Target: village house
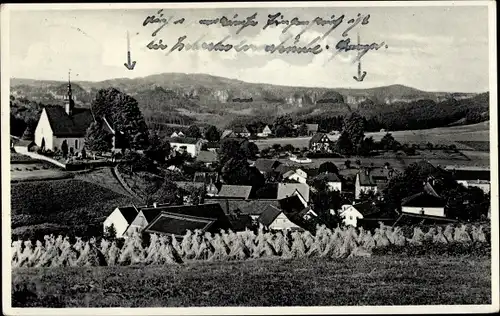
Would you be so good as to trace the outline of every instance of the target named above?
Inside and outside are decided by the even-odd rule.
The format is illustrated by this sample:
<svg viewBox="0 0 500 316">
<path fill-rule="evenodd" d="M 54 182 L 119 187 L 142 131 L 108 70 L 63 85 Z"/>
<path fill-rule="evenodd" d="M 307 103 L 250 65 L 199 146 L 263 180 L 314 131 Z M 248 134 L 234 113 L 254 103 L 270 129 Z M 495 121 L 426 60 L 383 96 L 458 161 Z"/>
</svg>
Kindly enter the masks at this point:
<svg viewBox="0 0 500 316">
<path fill-rule="evenodd" d="M 169 138 L 168 140 L 171 146 L 171 150 L 181 153 L 187 153 L 193 158 L 197 157 L 201 150 L 202 143 L 201 139 L 192 138 L 188 137 L 179 137 L 175 138 Z"/>
<path fill-rule="evenodd" d="M 269 125 L 266 125 L 266 126 L 262 128 L 257 132 L 257 136 L 260 137 L 268 137 L 272 134 L 272 130 L 270 129 Z"/>
<path fill-rule="evenodd" d="M 137 208 L 134 206 L 129 206 L 125 207 L 118 207 L 107 217 L 103 223 L 104 233 L 112 226 L 114 227 L 116 234 L 116 238 L 122 238 L 129 227 L 137 216 L 138 212 Z"/>
<path fill-rule="evenodd" d="M 245 200 L 241 199 L 232 199 L 226 198 L 212 197 L 205 199 L 205 203 L 219 203 L 225 214 L 229 216 L 249 216 L 252 220 L 252 225 L 257 225 L 257 221 L 258 217 L 262 214 L 269 205 L 279 206 L 279 201 L 275 199 L 249 199 Z"/>
<path fill-rule="evenodd" d="M 331 191 L 337 191 L 341 192 L 342 190 L 342 182 L 338 175 L 334 173 L 330 172 L 326 172 L 328 173 L 323 173 L 317 176 L 316 179 L 321 181 L 325 181 L 327 184 L 328 189 Z"/>
<path fill-rule="evenodd" d="M 316 135 L 314 134 L 318 133 L 319 128 L 319 124 L 306 124 L 307 130 L 307 135 L 309 136 Z"/>
<path fill-rule="evenodd" d="M 343 205 L 338 213 L 342 220 L 345 226 L 349 226 L 358 227 L 358 222 L 363 219 L 365 219 L 378 213 L 379 209 L 371 202 L 364 202 L 350 205 L 352 204 L 347 204 Z"/>
<path fill-rule="evenodd" d="M 189 231 L 200 230 L 202 234 L 206 232 L 215 233 L 219 233 L 221 229 L 227 230 L 233 228 L 228 218 L 221 208 L 216 202 L 211 204 L 188 205 L 172 206 L 167 206 L 159 208 L 160 212 L 158 216 L 153 219 L 144 229 L 144 232 L 149 233 L 166 235 L 181 238 Z"/>
<path fill-rule="evenodd" d="M 136 216 L 127 228 L 123 235 L 124 238 L 130 237 L 137 232 L 142 232 L 147 225 L 155 218 L 161 213 L 161 208 L 169 205 L 165 204 L 162 204 L 155 203 L 151 206 L 137 207 L 138 212 Z"/>
<path fill-rule="evenodd" d="M 237 136 L 235 137 L 250 137 L 251 135 L 251 134 L 247 127 L 243 126 L 238 126 L 234 128 L 233 128 L 232 132 Z"/>
<path fill-rule="evenodd" d="M 367 193 L 371 191 L 374 193 L 380 192 L 387 184 L 390 178 L 393 176 L 394 172 L 392 169 L 384 168 L 379 168 L 370 170 L 369 168 L 365 168 L 359 172 L 356 176 L 355 187 L 355 198 L 359 200 L 362 192 Z"/>
<path fill-rule="evenodd" d="M 172 138 L 185 137 L 185 134 L 181 131 L 174 131 L 171 135 L 170 137 Z"/>
<path fill-rule="evenodd" d="M 232 131 L 234 130 L 231 130 L 227 129 L 223 131 L 220 138 L 221 140 L 224 139 L 228 138 L 232 138 L 239 137 Z"/>
<path fill-rule="evenodd" d="M 252 187 L 250 186 L 236 185 L 228 185 L 224 184 L 221 188 L 217 195 L 218 197 L 223 198 L 231 198 L 244 199 L 248 199 L 252 191 Z"/>
<path fill-rule="evenodd" d="M 75 104 L 72 96 L 71 83 L 69 80 L 68 85 L 68 90 L 64 108 L 60 106 L 45 106 L 42 110 L 40 117 L 35 130 L 35 142 L 37 146 L 45 150 L 55 151 L 66 145 L 70 153 L 74 153 L 80 151 L 84 146 L 85 135 L 88 128 L 94 120 L 90 109 L 79 108 L 75 108 Z"/>
<path fill-rule="evenodd" d="M 215 152 L 202 150 L 197 154 L 196 160 L 202 163 L 206 166 L 209 167 L 213 165 L 213 164 L 217 162 L 217 155 Z"/>
<path fill-rule="evenodd" d="M 303 229 L 298 225 L 291 221 L 289 217 L 284 213 L 284 211 L 277 207 L 269 205 L 266 209 L 261 215 L 258 219 L 258 223 L 264 227 L 272 231 L 283 230 L 297 230 L 302 231 Z"/>
<path fill-rule="evenodd" d="M 282 176 L 284 180 L 290 180 L 295 181 L 301 183 L 307 183 L 308 179 L 310 179 L 318 175 L 318 169 L 305 169 L 297 168 L 294 170 L 290 170 L 286 172 Z"/>
<path fill-rule="evenodd" d="M 310 207 L 306 207 L 298 196 L 294 196 L 279 200 L 279 206 L 271 205 L 268 206 L 258 219 L 258 223 L 269 230 L 305 230 L 306 223 L 314 218 L 319 217 Z"/>
<path fill-rule="evenodd" d="M 294 195 L 298 195 L 304 202 L 307 205 L 309 202 L 310 188 L 308 184 L 302 183 L 278 183 L 277 190 L 277 194 L 276 199 L 280 200 Z"/>
<path fill-rule="evenodd" d="M 446 203 L 436 192 L 429 182 L 426 182 L 422 191 L 418 193 L 412 195 L 406 198 L 401 201 L 401 212 L 414 214 L 432 216 L 445 217 L 445 207 Z"/>
<path fill-rule="evenodd" d="M 267 175 L 272 174 L 281 163 L 277 160 L 269 159 L 258 158 L 254 163 L 253 166 L 257 168 L 263 175 Z"/>
<path fill-rule="evenodd" d="M 490 170 L 471 169 L 467 169 L 463 168 L 457 169 L 455 168 L 451 170 L 447 168 L 446 170 L 450 171 L 454 179 L 459 183 L 466 187 L 478 187 L 486 193 L 490 193 Z"/>
<path fill-rule="evenodd" d="M 313 152 L 329 153 L 333 153 L 332 146 L 332 142 L 326 133 L 317 133 L 310 139 L 309 144 L 309 150 Z"/>
</svg>

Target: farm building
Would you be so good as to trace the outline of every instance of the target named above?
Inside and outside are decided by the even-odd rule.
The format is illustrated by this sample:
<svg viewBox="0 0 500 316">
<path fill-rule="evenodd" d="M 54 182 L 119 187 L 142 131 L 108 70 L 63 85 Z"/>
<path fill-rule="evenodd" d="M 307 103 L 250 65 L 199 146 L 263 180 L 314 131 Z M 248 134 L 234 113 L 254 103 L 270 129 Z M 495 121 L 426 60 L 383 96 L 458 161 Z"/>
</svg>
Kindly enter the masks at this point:
<svg viewBox="0 0 500 316">
<path fill-rule="evenodd" d="M 228 218 L 221 208 L 219 204 L 214 203 L 212 204 L 189 205 L 173 206 L 169 206 L 158 208 L 160 211 L 159 215 L 152 220 L 144 229 L 144 232 L 149 233 L 172 235 L 179 238 L 186 234 L 188 230 L 192 231 L 200 229 L 202 233 L 207 232 L 216 233 L 223 229 L 225 230 L 233 228 Z"/>
<path fill-rule="evenodd" d="M 116 237 L 119 238 L 123 237 L 126 231 L 132 223 L 137 216 L 138 212 L 137 208 L 134 206 L 129 206 L 125 207 L 117 207 L 105 220 L 103 224 L 104 232 L 111 226 L 113 225 L 115 229 L 116 233 Z"/>
<path fill-rule="evenodd" d="M 313 152 L 331 153 L 333 152 L 332 147 L 332 142 L 326 133 L 317 133 L 310 139 L 309 144 L 309 150 Z"/>
<path fill-rule="evenodd" d="M 200 139 L 185 137 L 179 137 L 175 138 L 171 138 L 167 139 L 169 142 L 173 151 L 179 152 L 182 153 L 186 152 L 187 153 L 193 157 L 197 157 L 201 150 L 202 142 L 202 140 Z"/>
<path fill-rule="evenodd" d="M 385 187 L 389 180 L 394 174 L 393 169 L 383 168 L 371 169 L 366 168 L 360 171 L 356 176 L 355 187 L 355 198 L 359 200 L 362 192 L 368 193 L 366 192 L 372 191 L 376 193 L 380 191 Z"/>
<path fill-rule="evenodd" d="M 270 129 L 269 125 L 266 125 L 266 126 L 260 129 L 257 134 L 258 137 L 268 137 L 272 134 L 272 130 Z"/>
<path fill-rule="evenodd" d="M 445 208 L 446 202 L 436 193 L 434 189 L 430 183 L 426 182 L 423 191 L 410 196 L 402 200 L 401 205 L 401 212 L 404 213 L 433 216 L 445 217 Z"/>
<path fill-rule="evenodd" d="M 253 220 L 257 220 L 257 219 L 264 211 L 268 205 L 279 206 L 279 201 L 275 199 L 244 200 L 238 199 L 224 199 L 213 197 L 215 198 L 206 198 L 204 203 L 219 203 L 224 212 L 229 215 L 246 215 L 250 216 Z"/>
<path fill-rule="evenodd" d="M 352 205 L 348 204 L 342 205 L 340 212 L 339 210 L 339 215 L 343 220 L 344 225 L 348 226 L 359 227 L 358 223 L 360 220 L 368 218 L 378 213 L 379 209 L 371 202 L 366 202 L 362 203 L 354 204 Z"/>
<path fill-rule="evenodd" d="M 251 134 L 247 127 L 243 126 L 236 126 L 232 131 L 236 136 L 237 137 L 250 137 L 251 135 Z"/>
</svg>

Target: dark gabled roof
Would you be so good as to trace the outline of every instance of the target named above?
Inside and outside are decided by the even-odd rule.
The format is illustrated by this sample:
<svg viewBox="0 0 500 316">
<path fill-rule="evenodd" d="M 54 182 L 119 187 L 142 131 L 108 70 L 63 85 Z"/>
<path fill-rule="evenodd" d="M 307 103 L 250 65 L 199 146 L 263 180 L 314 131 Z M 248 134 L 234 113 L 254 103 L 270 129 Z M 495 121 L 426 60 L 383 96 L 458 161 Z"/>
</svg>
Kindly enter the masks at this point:
<svg viewBox="0 0 500 316">
<path fill-rule="evenodd" d="M 258 188 L 254 188 L 250 196 L 251 199 L 277 199 L 278 195 L 278 183 L 265 183 L 262 187 Z"/>
<path fill-rule="evenodd" d="M 305 207 L 301 200 L 297 195 L 295 195 L 279 200 L 279 204 L 280 208 L 281 209 L 285 212 L 289 213 L 293 213 L 302 211 Z"/>
<path fill-rule="evenodd" d="M 249 133 L 249 130 L 244 126 L 237 126 L 233 128 L 233 132 L 237 134 L 244 133 Z"/>
<path fill-rule="evenodd" d="M 213 197 L 215 198 L 206 198 L 204 203 L 219 203 L 221 207 L 226 214 L 235 214 L 238 210 L 241 214 L 252 215 L 258 215 L 262 214 L 268 205 L 278 206 L 280 201 L 273 199 L 247 200 L 235 199 L 228 199 Z"/>
<path fill-rule="evenodd" d="M 490 170 L 471 170 L 459 169 L 457 170 L 450 170 L 452 175 L 455 180 L 472 181 L 479 180 L 490 181 Z"/>
<path fill-rule="evenodd" d="M 270 205 L 268 205 L 262 214 L 258 217 L 258 222 L 265 226 L 269 226 L 276 218 L 280 214 L 284 211 L 274 206 Z"/>
<path fill-rule="evenodd" d="M 332 142 L 326 133 L 315 133 L 317 134 L 313 135 L 309 142 L 310 144 L 315 143 L 322 143 L 326 141 L 327 142 Z M 326 140 L 324 139 L 325 137 L 326 139 Z"/>
<path fill-rule="evenodd" d="M 294 167 L 283 164 L 281 164 L 277 166 L 274 171 L 282 175 L 291 170 L 294 170 Z"/>
<path fill-rule="evenodd" d="M 66 113 L 64 108 L 60 106 L 46 106 L 45 109 L 54 136 L 65 137 L 69 137 L 73 136 L 78 137 L 84 137 L 87 129 L 93 121 L 93 117 L 90 109 L 78 108 L 73 108 L 73 113 L 71 117 Z"/>
<path fill-rule="evenodd" d="M 206 163 L 212 163 L 217 161 L 217 154 L 213 152 L 209 151 L 200 151 L 197 156 L 196 159 L 198 161 Z"/>
<path fill-rule="evenodd" d="M 329 172 L 330 173 L 324 173 L 317 176 L 316 179 L 320 180 L 324 180 L 328 182 L 341 182 L 341 180 L 337 174 Z"/>
<path fill-rule="evenodd" d="M 401 206 L 418 207 L 443 207 L 447 204 L 444 200 L 432 194 L 428 193 L 424 191 L 423 192 L 417 193 L 405 198 L 401 202 Z"/>
<path fill-rule="evenodd" d="M 222 185 L 222 186 L 218 194 L 219 197 L 237 198 L 248 199 L 252 190 L 251 186 L 229 185 Z"/>
<path fill-rule="evenodd" d="M 173 235 L 177 237 L 182 236 L 186 234 L 188 230 L 192 231 L 201 229 L 202 233 L 208 231 L 210 227 L 212 227 L 217 220 L 218 219 L 210 218 L 197 217 L 184 214 L 178 214 L 167 212 L 162 212 L 157 218 L 146 227 L 145 227 L 144 231 L 148 233 L 155 233 Z"/>
<path fill-rule="evenodd" d="M 380 168 L 370 170 L 368 169 L 361 170 L 358 174 L 359 176 L 360 186 L 367 186 L 383 188 L 387 184 L 389 177 L 390 169 Z"/>
<path fill-rule="evenodd" d="M 136 217 L 138 213 L 138 210 L 133 206 L 128 206 L 126 207 L 119 207 L 117 208 L 119 211 L 123 216 L 127 222 L 129 224 L 133 222 L 133 221 Z"/>
<path fill-rule="evenodd" d="M 274 171 L 281 163 L 277 160 L 271 159 L 257 159 L 254 164 L 254 165 L 258 170 L 262 172 L 267 173 Z"/>
<path fill-rule="evenodd" d="M 424 185 L 423 191 L 428 194 L 438 198 L 442 198 L 441 197 L 435 190 L 429 182 L 426 182 Z"/>
<path fill-rule="evenodd" d="M 231 138 L 236 137 L 235 133 L 231 130 L 224 130 L 222 133 L 221 137 L 219 138 L 223 139 L 226 138 Z"/>
<path fill-rule="evenodd" d="M 365 217 L 376 214 L 377 213 L 381 211 L 371 202 L 364 202 L 362 203 L 354 204 L 353 207 Z"/>
<path fill-rule="evenodd" d="M 140 209 L 146 219 L 147 222 L 149 223 L 158 216 L 161 212 L 161 208 L 164 208 L 162 207 L 156 207 L 158 208 L 151 207 L 147 207 L 149 208 L 144 208 Z"/>
<path fill-rule="evenodd" d="M 199 139 L 188 137 L 173 137 L 175 138 L 170 137 L 166 139 L 168 140 L 167 141 L 171 143 L 190 144 L 195 144 L 200 141 Z"/>
</svg>

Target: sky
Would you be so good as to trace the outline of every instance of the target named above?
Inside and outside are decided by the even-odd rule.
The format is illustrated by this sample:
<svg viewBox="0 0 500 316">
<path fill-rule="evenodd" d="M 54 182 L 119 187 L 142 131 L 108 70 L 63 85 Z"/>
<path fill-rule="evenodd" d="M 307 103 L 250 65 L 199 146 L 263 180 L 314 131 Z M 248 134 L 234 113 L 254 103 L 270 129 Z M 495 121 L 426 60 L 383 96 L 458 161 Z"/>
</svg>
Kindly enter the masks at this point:
<svg viewBox="0 0 500 316">
<path fill-rule="evenodd" d="M 39 10 L 35 11 L 17 10 L 10 12 L 10 77 L 53 80 L 66 80 L 70 68 L 73 80 L 100 81 L 113 78 L 135 78 L 166 72 L 189 73 L 202 73 L 253 82 L 283 85 L 337 88 L 363 88 L 397 84 L 401 84 L 428 91 L 483 92 L 488 90 L 488 57 L 488 10 L 486 6 L 408 7 L 382 7 L 360 8 L 351 7 L 200 9 L 163 9 L 162 14 L 170 22 L 153 36 L 153 32 L 159 25 L 153 24 L 143 25 L 148 16 L 157 15 L 159 9 L 79 10 Z M 264 51 L 262 44 L 277 44 L 291 36 L 284 46 L 294 45 L 293 39 L 305 26 L 293 26 L 283 34 L 284 25 L 263 28 L 269 15 L 280 12 L 287 21 L 296 17 L 303 21 L 311 21 L 318 16 L 327 21 L 345 15 L 343 22 L 327 36 L 317 42 L 325 50 L 318 54 L 271 54 Z M 210 52 L 205 50 L 168 52 L 182 35 L 186 36 L 185 43 L 202 42 L 216 42 L 228 36 L 227 43 L 238 45 L 242 40 L 260 47 L 257 51 L 237 52 L 233 49 L 227 52 Z M 388 46 L 369 51 L 361 59 L 362 70 L 368 73 L 362 82 L 353 80 L 359 68 L 353 61 L 356 53 L 352 51 L 334 54 L 336 43 L 349 37 L 355 45 L 358 32 L 362 43 L 384 43 Z M 226 18 L 237 20 L 245 19 L 255 13 L 258 25 L 245 28 L 237 35 L 238 27 L 223 27 L 219 24 L 208 26 L 198 23 L 202 19 Z M 330 27 L 313 25 L 301 35 L 298 46 L 305 46 L 318 36 L 323 36 Z M 366 25 L 357 24 L 344 38 L 341 33 L 350 25 L 346 21 L 359 15 L 371 15 Z M 130 35 L 131 60 L 137 63 L 132 71 L 123 66 L 127 59 L 127 31 Z M 169 46 L 164 50 L 151 50 L 146 47 L 153 40 L 160 41 Z M 182 18 L 186 20 L 181 24 L 171 23 Z"/>
</svg>

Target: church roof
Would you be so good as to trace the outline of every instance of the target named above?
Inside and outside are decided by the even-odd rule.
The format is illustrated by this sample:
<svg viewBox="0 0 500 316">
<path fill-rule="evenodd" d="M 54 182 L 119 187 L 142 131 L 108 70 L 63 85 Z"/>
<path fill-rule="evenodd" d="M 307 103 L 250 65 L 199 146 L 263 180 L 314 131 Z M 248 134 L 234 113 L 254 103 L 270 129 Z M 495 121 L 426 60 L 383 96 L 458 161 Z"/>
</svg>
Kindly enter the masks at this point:
<svg viewBox="0 0 500 316">
<path fill-rule="evenodd" d="M 84 137 L 87 129 L 93 121 L 93 117 L 90 109 L 78 108 L 73 108 L 73 114 L 71 117 L 66 113 L 64 108 L 60 106 L 46 106 L 45 109 L 54 136 L 61 137 Z"/>
</svg>

